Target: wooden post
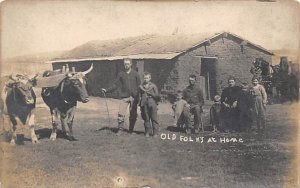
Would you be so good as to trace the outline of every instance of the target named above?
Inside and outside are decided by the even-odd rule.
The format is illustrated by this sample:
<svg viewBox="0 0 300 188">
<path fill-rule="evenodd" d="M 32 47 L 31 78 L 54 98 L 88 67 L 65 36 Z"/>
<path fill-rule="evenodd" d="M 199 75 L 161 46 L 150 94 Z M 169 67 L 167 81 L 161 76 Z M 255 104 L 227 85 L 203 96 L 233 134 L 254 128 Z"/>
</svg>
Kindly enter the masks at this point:
<svg viewBox="0 0 300 188">
<path fill-rule="evenodd" d="M 145 64 L 144 60 L 138 60 L 136 63 L 136 67 L 138 68 L 138 72 L 140 76 L 141 80 L 142 81 L 143 81 L 144 67 L 144 62 Z"/>
<path fill-rule="evenodd" d="M 209 72 L 207 72 L 207 89 L 208 91 L 207 92 L 208 100 L 211 100 L 210 91 L 210 79 Z"/>
<path fill-rule="evenodd" d="M 69 66 L 70 65 L 66 64 L 66 72 L 69 72 Z"/>
</svg>

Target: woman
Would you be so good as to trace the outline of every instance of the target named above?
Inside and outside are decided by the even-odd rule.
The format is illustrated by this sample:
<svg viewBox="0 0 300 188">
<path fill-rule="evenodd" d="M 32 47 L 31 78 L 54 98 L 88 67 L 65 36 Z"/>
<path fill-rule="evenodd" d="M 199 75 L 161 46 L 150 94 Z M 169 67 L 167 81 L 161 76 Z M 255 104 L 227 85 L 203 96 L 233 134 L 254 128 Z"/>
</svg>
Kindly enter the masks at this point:
<svg viewBox="0 0 300 188">
<path fill-rule="evenodd" d="M 258 132 L 260 132 L 261 131 L 260 129 L 262 125 L 262 131 L 263 133 L 265 129 L 265 121 L 266 111 L 267 95 L 265 89 L 262 85 L 260 85 L 257 77 L 253 77 L 252 82 L 253 86 L 250 90 L 254 100 L 254 104 L 253 108 L 254 114 L 254 120 L 256 123 Z"/>
<path fill-rule="evenodd" d="M 235 132 L 240 130 L 239 119 L 239 111 L 237 105 L 239 96 L 241 89 L 239 86 L 236 86 L 236 79 L 232 76 L 231 75 L 228 79 L 228 87 L 227 87 L 222 91 L 221 98 L 221 109 L 220 113 L 222 120 L 222 125 L 225 130 L 225 132 Z"/>
</svg>

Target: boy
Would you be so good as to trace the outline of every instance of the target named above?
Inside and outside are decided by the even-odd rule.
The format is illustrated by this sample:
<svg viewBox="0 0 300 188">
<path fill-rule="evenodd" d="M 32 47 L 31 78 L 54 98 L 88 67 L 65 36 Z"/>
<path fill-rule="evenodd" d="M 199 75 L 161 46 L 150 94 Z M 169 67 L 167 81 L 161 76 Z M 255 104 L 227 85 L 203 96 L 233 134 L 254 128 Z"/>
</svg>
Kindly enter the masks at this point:
<svg viewBox="0 0 300 188">
<path fill-rule="evenodd" d="M 221 124 L 221 119 L 220 114 L 221 108 L 221 104 L 220 99 L 222 98 L 218 95 L 217 94 L 214 98 L 214 104 L 211 106 L 210 111 L 210 123 L 213 127 L 213 132 L 217 132 L 218 130 L 219 128 L 220 130 Z"/>
<path fill-rule="evenodd" d="M 180 129 L 184 128 L 183 127 L 184 124 L 185 126 L 186 133 L 191 133 L 190 128 L 191 121 L 190 118 L 190 106 L 186 101 L 182 99 L 183 95 L 183 92 L 180 90 L 177 91 L 176 101 L 172 106 L 172 108 L 174 112 L 174 125 Z"/>
<path fill-rule="evenodd" d="M 153 137 L 157 137 L 158 136 L 158 132 L 159 126 L 157 118 L 157 103 L 160 99 L 160 98 L 157 87 L 154 83 L 150 82 L 151 78 L 151 74 L 145 71 L 144 76 L 144 81 L 142 85 L 140 85 L 139 89 L 140 95 L 140 99 L 141 115 L 144 121 L 145 131 L 145 136 L 148 138 L 153 130 Z M 152 129 L 151 126 L 151 122 L 152 124 Z"/>
</svg>

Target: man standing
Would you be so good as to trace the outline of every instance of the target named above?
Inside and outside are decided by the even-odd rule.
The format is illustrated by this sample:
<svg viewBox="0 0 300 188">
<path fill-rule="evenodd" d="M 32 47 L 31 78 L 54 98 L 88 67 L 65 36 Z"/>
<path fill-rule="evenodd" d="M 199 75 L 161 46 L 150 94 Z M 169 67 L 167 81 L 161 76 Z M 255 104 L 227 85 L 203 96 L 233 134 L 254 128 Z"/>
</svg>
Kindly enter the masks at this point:
<svg viewBox="0 0 300 188">
<path fill-rule="evenodd" d="M 129 132 L 132 133 L 134 128 L 137 117 L 137 106 L 139 102 L 139 87 L 141 83 L 140 77 L 138 73 L 134 70 L 132 68 L 132 60 L 130 59 L 124 59 L 124 63 L 125 71 L 119 72 L 117 77 L 112 86 L 107 89 L 101 88 L 102 92 L 106 93 L 107 92 L 111 92 L 117 89 L 118 89 L 118 94 L 120 101 L 119 100 L 118 122 L 118 130 L 117 135 L 120 135 L 121 132 L 124 128 L 124 123 L 125 115 L 129 104 L 130 109 L 129 122 Z"/>
<path fill-rule="evenodd" d="M 226 132 L 231 131 L 236 132 L 239 128 L 239 117 L 238 104 L 237 106 L 239 96 L 241 89 L 240 87 L 236 86 L 236 82 L 235 78 L 231 76 L 228 80 L 228 87 L 227 87 L 222 91 L 221 98 L 221 110 L 222 122 L 224 126 Z"/>
<path fill-rule="evenodd" d="M 204 101 L 203 92 L 200 88 L 195 85 L 196 81 L 196 76 L 194 75 L 190 75 L 189 78 L 189 86 L 183 90 L 183 98 L 190 106 L 190 111 L 194 116 L 194 130 L 196 134 L 199 133 L 199 125 L 201 124 L 202 131 L 204 131 L 201 117 L 201 113 L 203 112 L 202 107 L 204 105 Z M 192 131 L 189 129 L 188 128 L 187 133 L 189 133 Z"/>
</svg>

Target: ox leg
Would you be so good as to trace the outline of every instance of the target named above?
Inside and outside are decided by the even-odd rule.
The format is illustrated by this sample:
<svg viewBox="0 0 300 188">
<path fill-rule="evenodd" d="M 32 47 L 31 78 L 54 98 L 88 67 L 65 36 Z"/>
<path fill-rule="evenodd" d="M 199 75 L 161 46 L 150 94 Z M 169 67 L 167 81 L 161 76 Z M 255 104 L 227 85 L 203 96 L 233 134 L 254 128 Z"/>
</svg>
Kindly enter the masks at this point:
<svg viewBox="0 0 300 188">
<path fill-rule="evenodd" d="M 66 125 L 66 123 L 61 120 L 62 132 L 65 134 L 67 134 Z"/>
<path fill-rule="evenodd" d="M 57 124 L 58 115 L 56 111 L 54 109 L 52 112 L 52 127 L 53 125 L 52 132 L 50 138 L 50 140 L 55 141 L 57 136 L 57 130 L 58 122 Z"/>
<path fill-rule="evenodd" d="M 72 127 L 74 115 L 71 113 L 74 111 L 71 111 L 67 114 L 69 115 L 61 115 L 61 121 L 62 127 L 65 127 L 65 125 L 68 125 L 69 130 L 70 131 L 66 132 L 67 139 L 71 141 L 75 141 L 75 139 L 73 135 L 73 132 Z"/>
<path fill-rule="evenodd" d="M 74 117 L 72 114 L 68 119 L 68 124 L 69 132 L 69 136 L 68 137 L 70 141 L 75 141 L 78 139 L 75 139 L 73 135 L 73 131 L 72 126 Z"/>
<path fill-rule="evenodd" d="M 11 145 L 15 145 L 16 143 L 17 137 L 16 130 L 17 122 L 14 116 L 10 115 L 9 118 L 10 116 L 10 120 L 12 124 L 12 137 L 10 143 Z"/>
<path fill-rule="evenodd" d="M 39 143 L 39 142 L 35 133 L 34 124 L 35 126 L 35 116 L 34 114 L 30 114 L 29 116 L 29 120 L 28 122 L 30 129 L 31 135 L 31 139 L 33 144 L 38 143 Z"/>
<path fill-rule="evenodd" d="M 62 132 L 67 135 L 66 126 L 67 124 L 66 119 L 66 115 L 61 113 L 60 116 L 61 124 L 62 128 Z"/>
</svg>

